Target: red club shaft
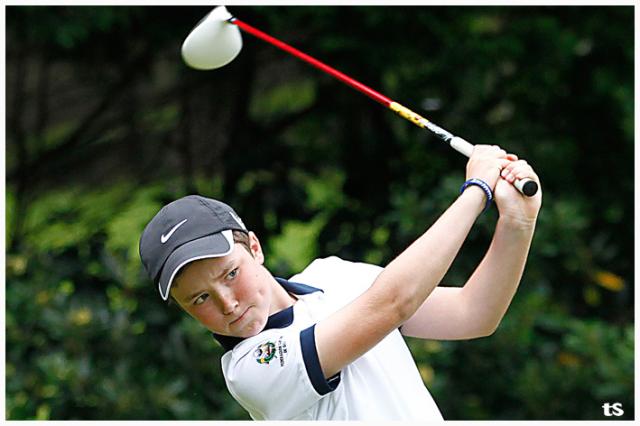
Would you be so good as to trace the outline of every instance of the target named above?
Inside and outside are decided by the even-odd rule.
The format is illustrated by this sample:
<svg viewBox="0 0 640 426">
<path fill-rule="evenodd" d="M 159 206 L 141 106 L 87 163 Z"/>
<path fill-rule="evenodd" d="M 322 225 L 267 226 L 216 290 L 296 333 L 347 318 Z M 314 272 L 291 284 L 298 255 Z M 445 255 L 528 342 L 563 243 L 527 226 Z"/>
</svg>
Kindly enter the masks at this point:
<svg viewBox="0 0 640 426">
<path fill-rule="evenodd" d="M 228 20 L 243 30 L 291 54 L 334 77 L 381 104 L 418 126 L 432 132 L 455 149 L 469 158 L 472 154 L 474 146 L 465 140 L 452 134 L 444 129 L 436 125 L 425 118 L 350 77 L 320 61 L 269 35 L 234 17 Z M 528 196 L 534 195 L 538 190 L 537 182 L 527 178 L 515 181 L 514 185 L 519 191 Z"/>
<path fill-rule="evenodd" d="M 319 69 L 329 74 L 385 106 L 388 108 L 393 101 L 380 93 L 346 75 L 332 67 L 310 56 L 287 44 L 259 30 L 234 17 L 230 22 L 236 25 L 244 31 L 253 35 L 291 54 Z"/>
</svg>

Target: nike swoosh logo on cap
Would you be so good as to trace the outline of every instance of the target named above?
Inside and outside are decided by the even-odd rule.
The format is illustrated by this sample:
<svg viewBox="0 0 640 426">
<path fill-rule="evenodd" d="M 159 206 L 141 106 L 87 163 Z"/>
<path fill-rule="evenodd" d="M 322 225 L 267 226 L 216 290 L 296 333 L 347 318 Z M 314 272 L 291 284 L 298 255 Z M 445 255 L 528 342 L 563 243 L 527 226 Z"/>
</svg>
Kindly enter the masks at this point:
<svg viewBox="0 0 640 426">
<path fill-rule="evenodd" d="M 161 242 L 162 244 L 166 243 L 176 230 L 185 223 L 188 219 L 185 219 L 179 223 L 172 228 L 166 235 L 161 235 Z"/>
</svg>

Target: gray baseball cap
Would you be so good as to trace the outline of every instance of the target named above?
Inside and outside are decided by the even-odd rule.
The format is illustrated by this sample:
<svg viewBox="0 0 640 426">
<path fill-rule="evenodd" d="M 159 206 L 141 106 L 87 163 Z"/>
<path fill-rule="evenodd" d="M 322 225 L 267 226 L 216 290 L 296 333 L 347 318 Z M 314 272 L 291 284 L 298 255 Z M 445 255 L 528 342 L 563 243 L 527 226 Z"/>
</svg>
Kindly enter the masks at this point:
<svg viewBox="0 0 640 426">
<path fill-rule="evenodd" d="M 220 201 L 195 195 L 190 195 L 174 201 L 164 206 L 145 227 L 140 240 L 139 249 L 142 262 L 148 275 L 158 286 L 162 299 L 167 301 L 173 280 L 180 269 L 189 263 L 198 259 L 221 257 L 231 253 L 234 247 L 233 230 L 248 232 L 243 222 L 231 207 Z"/>
</svg>

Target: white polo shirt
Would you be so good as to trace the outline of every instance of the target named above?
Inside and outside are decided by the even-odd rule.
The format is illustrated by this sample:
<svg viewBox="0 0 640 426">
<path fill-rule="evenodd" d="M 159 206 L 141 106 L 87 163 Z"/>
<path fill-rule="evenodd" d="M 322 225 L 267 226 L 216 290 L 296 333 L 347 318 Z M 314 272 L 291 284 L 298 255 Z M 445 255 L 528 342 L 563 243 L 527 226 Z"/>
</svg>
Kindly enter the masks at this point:
<svg viewBox="0 0 640 426">
<path fill-rule="evenodd" d="M 383 268 L 367 264 L 349 262 L 335 257 L 315 260 L 303 271 L 287 280 L 275 278 L 288 291 L 299 298 L 293 306 L 270 316 L 264 330 L 257 335 L 246 339 L 214 335 L 227 351 L 222 358 L 222 368 L 229 392 L 249 413 L 253 420 L 444 420 L 438 408 L 425 386 L 407 346 L 399 331 L 395 330 L 369 351 L 326 381 L 322 373 L 315 345 L 314 330 L 315 324 L 349 303 L 370 287 Z"/>
</svg>

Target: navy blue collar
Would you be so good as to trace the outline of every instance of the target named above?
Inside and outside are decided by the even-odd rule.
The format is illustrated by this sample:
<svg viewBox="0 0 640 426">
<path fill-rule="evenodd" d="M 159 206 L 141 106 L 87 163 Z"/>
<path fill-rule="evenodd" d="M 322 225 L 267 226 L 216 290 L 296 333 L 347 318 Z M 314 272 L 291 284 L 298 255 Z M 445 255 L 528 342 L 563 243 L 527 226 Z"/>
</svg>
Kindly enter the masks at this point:
<svg viewBox="0 0 640 426">
<path fill-rule="evenodd" d="M 284 328 L 292 324 L 294 318 L 293 305 L 283 310 L 270 315 L 266 324 L 262 331 L 275 328 Z M 285 279 L 274 277 L 277 282 L 288 292 L 298 295 L 304 295 L 323 290 L 304 284 L 289 281 Z M 213 337 L 221 344 L 226 351 L 231 350 L 245 338 L 240 337 L 229 336 L 213 333 Z"/>
</svg>

